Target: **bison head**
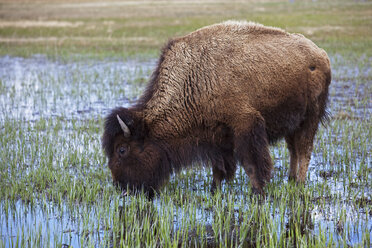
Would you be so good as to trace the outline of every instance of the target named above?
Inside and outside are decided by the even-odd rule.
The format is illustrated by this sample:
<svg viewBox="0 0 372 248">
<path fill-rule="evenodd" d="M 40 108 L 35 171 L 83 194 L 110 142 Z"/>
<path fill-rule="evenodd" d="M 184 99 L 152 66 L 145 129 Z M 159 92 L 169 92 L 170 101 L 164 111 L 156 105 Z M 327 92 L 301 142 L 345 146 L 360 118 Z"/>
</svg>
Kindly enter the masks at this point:
<svg viewBox="0 0 372 248">
<path fill-rule="evenodd" d="M 143 190 L 149 197 L 153 196 L 154 192 L 167 176 L 165 168 L 167 167 L 165 157 L 158 143 L 148 137 L 148 132 L 142 117 L 141 113 L 125 108 L 116 108 L 105 119 L 104 133 L 102 139 L 102 146 L 108 159 L 108 166 L 111 171 L 114 184 L 120 186 L 125 193 L 127 188 L 133 191 L 139 191 Z"/>
</svg>

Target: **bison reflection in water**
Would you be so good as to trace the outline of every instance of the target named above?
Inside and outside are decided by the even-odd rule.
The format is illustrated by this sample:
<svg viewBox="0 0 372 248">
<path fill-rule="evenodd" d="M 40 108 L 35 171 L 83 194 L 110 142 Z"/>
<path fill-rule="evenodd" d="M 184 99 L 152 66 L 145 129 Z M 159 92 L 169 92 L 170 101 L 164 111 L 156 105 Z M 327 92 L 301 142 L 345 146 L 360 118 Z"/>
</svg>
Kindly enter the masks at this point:
<svg viewBox="0 0 372 248">
<path fill-rule="evenodd" d="M 213 172 L 212 192 L 223 181 L 234 178 L 237 162 L 245 169 L 255 193 L 264 194 L 263 188 L 270 179 L 273 166 L 269 151 L 269 144 L 282 138 L 286 140 L 290 154 L 289 179 L 304 183 L 313 145 L 313 140 L 320 122 L 326 118 L 326 105 L 329 85 L 331 80 L 330 62 L 326 52 L 300 34 L 291 34 L 279 29 L 253 23 L 228 21 L 223 23 L 202 28 L 183 37 L 172 39 L 163 49 L 156 68 L 144 93 L 135 105 L 129 108 L 116 108 L 106 117 L 102 145 L 109 160 L 108 165 L 112 173 L 113 181 L 125 189 L 143 190 L 151 196 L 172 174 L 196 161 L 211 161 Z"/>
</svg>

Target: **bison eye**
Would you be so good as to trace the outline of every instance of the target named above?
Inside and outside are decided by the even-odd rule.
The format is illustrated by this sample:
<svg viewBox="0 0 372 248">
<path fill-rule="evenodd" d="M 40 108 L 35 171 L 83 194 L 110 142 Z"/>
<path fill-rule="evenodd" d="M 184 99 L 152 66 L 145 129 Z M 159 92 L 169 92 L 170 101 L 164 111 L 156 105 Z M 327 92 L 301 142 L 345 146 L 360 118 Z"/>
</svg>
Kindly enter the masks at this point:
<svg viewBox="0 0 372 248">
<path fill-rule="evenodd" d="M 127 150 L 123 147 L 120 147 L 119 150 L 120 155 L 124 155 L 126 151 Z"/>
<path fill-rule="evenodd" d="M 119 144 L 116 148 L 116 152 L 117 156 L 122 157 L 124 157 L 128 155 L 128 150 L 129 152 L 130 147 L 124 144 Z"/>
</svg>

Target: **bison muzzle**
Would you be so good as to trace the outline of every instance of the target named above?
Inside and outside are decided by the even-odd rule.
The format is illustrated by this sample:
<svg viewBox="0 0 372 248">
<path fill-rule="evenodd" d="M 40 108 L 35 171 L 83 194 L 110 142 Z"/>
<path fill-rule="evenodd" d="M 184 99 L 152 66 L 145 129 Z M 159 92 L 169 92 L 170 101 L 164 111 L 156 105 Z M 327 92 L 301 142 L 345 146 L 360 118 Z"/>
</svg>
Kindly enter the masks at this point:
<svg viewBox="0 0 372 248">
<path fill-rule="evenodd" d="M 282 138 L 286 140 L 290 154 L 289 178 L 298 182 L 305 182 L 313 145 L 313 140 L 320 122 L 326 118 L 326 105 L 331 75 L 330 63 L 326 52 L 302 35 L 288 33 L 280 29 L 253 23 L 229 21 L 202 28 L 183 37 L 172 39 L 163 49 L 156 68 L 145 91 L 134 106 L 127 108 L 120 107 L 115 109 L 106 117 L 102 145 L 109 160 L 108 165 L 112 173 L 113 181 L 125 189 L 143 190 L 151 196 L 168 179 L 171 174 L 196 162 L 206 165 L 211 165 L 213 173 L 212 192 L 225 180 L 233 179 L 238 162 L 248 175 L 254 192 L 261 194 L 266 183 L 270 180 L 273 167 L 269 152 L 269 145 Z"/>
</svg>

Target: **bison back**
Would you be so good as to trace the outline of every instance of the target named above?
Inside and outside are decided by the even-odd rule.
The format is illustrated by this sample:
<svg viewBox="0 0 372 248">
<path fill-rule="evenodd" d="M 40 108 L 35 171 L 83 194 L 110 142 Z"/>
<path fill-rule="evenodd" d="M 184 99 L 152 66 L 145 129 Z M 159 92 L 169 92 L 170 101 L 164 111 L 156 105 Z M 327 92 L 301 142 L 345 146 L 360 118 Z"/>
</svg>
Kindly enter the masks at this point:
<svg viewBox="0 0 372 248">
<path fill-rule="evenodd" d="M 172 40 L 163 51 L 158 67 L 150 85 L 151 93 L 146 102 L 146 119 L 149 124 L 157 126 L 155 135 L 185 135 L 197 127 L 212 125 L 217 122 L 224 122 L 243 111 L 258 111 L 265 120 L 268 132 L 273 140 L 281 137 L 297 128 L 306 117 L 306 113 L 313 112 L 321 115 L 324 111 L 326 98 L 330 81 L 330 66 L 327 54 L 304 36 L 296 34 L 290 34 L 280 29 L 267 27 L 258 24 L 248 23 L 229 22 L 210 26 L 196 31 L 186 36 Z"/>
</svg>

